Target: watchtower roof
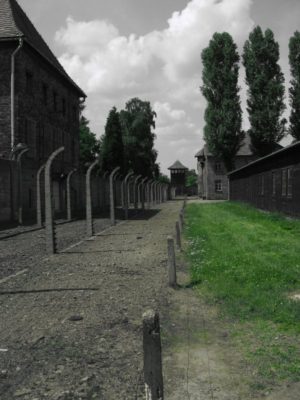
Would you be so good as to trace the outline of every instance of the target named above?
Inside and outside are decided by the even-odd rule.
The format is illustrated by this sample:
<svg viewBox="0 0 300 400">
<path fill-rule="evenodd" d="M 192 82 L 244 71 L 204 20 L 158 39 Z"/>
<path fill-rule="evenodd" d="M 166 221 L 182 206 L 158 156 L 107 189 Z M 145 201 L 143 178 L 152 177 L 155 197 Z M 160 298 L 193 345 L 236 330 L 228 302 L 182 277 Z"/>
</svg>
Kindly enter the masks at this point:
<svg viewBox="0 0 300 400">
<path fill-rule="evenodd" d="M 173 165 L 168 168 L 170 170 L 188 170 L 188 168 L 184 166 L 181 162 L 177 160 Z"/>
<path fill-rule="evenodd" d="M 27 16 L 16 0 L 0 0 L 0 41 L 15 40 L 22 39 L 33 48 L 57 70 L 64 78 L 68 80 L 77 91 L 81 97 L 86 97 L 85 93 L 78 86 L 69 76 L 50 49 L 42 37 Z"/>
</svg>

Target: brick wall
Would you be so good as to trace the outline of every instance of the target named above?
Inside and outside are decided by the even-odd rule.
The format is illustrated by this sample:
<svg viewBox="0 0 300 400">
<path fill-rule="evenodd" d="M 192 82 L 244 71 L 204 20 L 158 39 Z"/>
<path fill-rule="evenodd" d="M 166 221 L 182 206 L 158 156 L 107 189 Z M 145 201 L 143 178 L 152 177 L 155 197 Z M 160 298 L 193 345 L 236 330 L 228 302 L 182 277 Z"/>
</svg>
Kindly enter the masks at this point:
<svg viewBox="0 0 300 400">
<path fill-rule="evenodd" d="M 11 137 L 10 108 L 10 94 L 11 60 L 11 55 L 13 51 L 17 48 L 19 42 L 15 42 L 9 43 L 1 42 L 0 45 L 0 156 L 4 158 L 8 158 L 10 150 L 11 141 Z"/>
<path fill-rule="evenodd" d="M 15 163 L 4 159 L 0 159 L 0 221 L 6 221 L 10 220 L 11 216 L 11 207 L 13 206 L 14 210 L 16 210 L 16 202 L 12 203 L 11 199 L 16 197 L 15 194 L 17 193 L 16 178 L 17 174 L 16 167 Z"/>
<path fill-rule="evenodd" d="M 17 140 L 28 144 L 31 149 L 27 157 L 39 165 L 45 162 L 49 155 L 57 148 L 64 145 L 65 151 L 54 164 L 54 170 L 58 172 L 67 172 L 72 167 L 78 166 L 79 156 L 79 96 L 76 90 L 65 80 L 61 76 L 57 71 L 50 66 L 38 55 L 25 44 L 18 56 L 18 61 L 16 66 L 17 120 Z"/>
</svg>

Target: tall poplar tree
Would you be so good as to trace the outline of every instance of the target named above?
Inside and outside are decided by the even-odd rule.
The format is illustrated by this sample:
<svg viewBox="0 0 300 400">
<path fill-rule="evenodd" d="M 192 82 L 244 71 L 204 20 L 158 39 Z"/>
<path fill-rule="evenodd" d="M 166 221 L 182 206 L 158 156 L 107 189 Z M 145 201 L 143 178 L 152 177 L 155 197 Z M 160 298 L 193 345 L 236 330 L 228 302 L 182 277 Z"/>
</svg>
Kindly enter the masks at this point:
<svg viewBox="0 0 300 400">
<path fill-rule="evenodd" d="M 284 137 L 286 120 L 282 116 L 285 109 L 284 98 L 284 76 L 278 63 L 279 57 L 279 45 L 274 39 L 273 32 L 268 28 L 264 34 L 258 25 L 250 34 L 244 46 L 243 63 L 245 67 L 246 77 L 246 82 L 248 86 L 247 110 L 249 115 L 250 127 L 249 131 L 253 152 L 259 156 L 263 156 L 275 150 L 276 144 Z"/>
<path fill-rule="evenodd" d="M 157 173 L 157 168 L 156 164 L 157 152 L 154 147 L 155 134 L 152 130 L 155 126 L 155 120 L 156 114 L 153 110 L 149 102 L 140 100 L 139 98 L 133 98 L 126 103 L 125 110 L 121 111 L 120 116 L 123 132 L 123 137 L 125 152 L 125 170 L 131 170 L 137 174 L 141 174 L 144 176 L 155 176 Z"/>
<path fill-rule="evenodd" d="M 237 51 L 237 47 L 229 33 L 215 33 L 209 43 L 209 46 L 203 50 L 202 54 L 203 70 L 203 84 L 201 88 L 202 92 L 208 103 L 205 113 L 205 119 L 204 136 L 209 149 L 213 155 L 223 160 L 228 172 L 234 168 L 234 159 L 244 137 L 241 127 L 242 112 L 241 109 L 238 82 L 239 64 L 239 56 Z"/>
<path fill-rule="evenodd" d="M 300 140 L 300 34 L 297 30 L 290 39 L 289 44 L 289 58 L 291 74 L 292 78 L 291 82 L 291 86 L 289 90 L 291 111 L 289 121 L 290 119 L 290 123 L 289 132 L 296 140 Z"/>
<path fill-rule="evenodd" d="M 124 150 L 122 134 L 122 129 L 120 121 L 120 114 L 114 106 L 109 113 L 106 124 L 105 129 L 105 133 L 102 139 L 101 153 L 102 163 L 102 171 L 111 171 L 119 165 L 122 171 L 124 164 Z"/>
</svg>

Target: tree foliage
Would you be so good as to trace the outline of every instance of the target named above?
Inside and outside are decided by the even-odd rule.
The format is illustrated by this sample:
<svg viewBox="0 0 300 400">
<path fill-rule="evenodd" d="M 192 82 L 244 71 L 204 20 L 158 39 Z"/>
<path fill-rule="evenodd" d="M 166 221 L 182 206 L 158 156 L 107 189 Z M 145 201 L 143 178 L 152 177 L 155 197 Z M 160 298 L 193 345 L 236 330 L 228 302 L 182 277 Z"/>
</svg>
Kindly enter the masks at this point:
<svg viewBox="0 0 300 400">
<path fill-rule="evenodd" d="M 122 133 L 122 129 L 120 121 L 120 116 L 116 108 L 114 106 L 108 115 L 107 122 L 105 128 L 105 133 L 102 138 L 101 154 L 102 164 L 102 171 L 111 171 L 118 166 L 123 170 L 124 158 L 124 150 Z"/>
<path fill-rule="evenodd" d="M 96 158 L 100 151 L 100 143 L 95 134 L 90 130 L 89 125 L 89 121 L 82 115 L 80 119 L 80 129 L 79 144 L 80 146 L 79 151 L 79 155 L 80 169 L 85 169 L 87 164 L 93 162 Z"/>
<path fill-rule="evenodd" d="M 239 93 L 238 81 L 239 65 L 238 67 L 239 58 L 237 47 L 229 33 L 215 33 L 209 43 L 209 46 L 202 51 L 203 73 L 203 84 L 201 88 L 202 92 L 208 103 L 205 113 L 205 119 L 204 136 L 209 149 L 213 155 L 223 160 L 228 171 L 234 168 L 234 158 L 242 142 L 244 135 L 241 129 L 241 120 L 242 116 Z"/>
<path fill-rule="evenodd" d="M 157 152 L 154 148 L 154 143 L 155 135 L 152 131 L 155 127 L 155 121 L 156 113 L 153 111 L 149 102 L 141 100 L 137 98 L 134 98 L 126 103 L 125 110 L 120 111 L 120 119 L 123 132 L 124 154 L 124 166 L 126 171 L 131 170 L 136 174 L 141 174 L 144 176 L 154 176 L 157 171 L 157 166 L 155 162 L 157 157 Z"/>
<path fill-rule="evenodd" d="M 291 111 L 289 121 L 290 119 L 290 123 L 289 132 L 296 140 L 300 140 L 300 34 L 297 30 L 290 39 L 289 44 L 289 58 L 291 74 L 292 78 L 291 82 L 291 86 L 289 90 Z"/>
<path fill-rule="evenodd" d="M 243 61 L 246 72 L 246 82 L 248 86 L 248 92 L 247 109 L 251 126 L 249 130 L 252 145 L 252 149 L 257 156 L 262 156 L 271 152 L 276 148 L 276 143 L 282 139 L 285 133 L 285 128 L 286 120 L 282 116 L 285 106 L 283 101 L 284 97 L 284 76 L 278 63 L 279 57 L 279 45 L 274 39 L 273 32 L 268 28 L 264 34 L 258 25 L 250 34 L 244 46 Z"/>
<path fill-rule="evenodd" d="M 186 187 L 192 187 L 196 185 L 198 181 L 198 177 L 194 169 L 190 170 L 188 170 L 186 176 Z"/>
</svg>

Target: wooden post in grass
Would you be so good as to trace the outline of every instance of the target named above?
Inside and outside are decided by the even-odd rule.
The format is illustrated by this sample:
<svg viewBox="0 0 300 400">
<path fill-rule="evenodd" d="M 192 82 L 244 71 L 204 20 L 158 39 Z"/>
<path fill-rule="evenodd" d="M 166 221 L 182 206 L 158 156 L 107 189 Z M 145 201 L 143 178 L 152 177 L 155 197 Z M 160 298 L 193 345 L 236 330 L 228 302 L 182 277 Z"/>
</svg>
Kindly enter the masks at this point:
<svg viewBox="0 0 300 400">
<path fill-rule="evenodd" d="M 145 399 L 147 400 L 164 400 L 163 385 L 162 365 L 161 344 L 160 331 L 159 314 L 152 310 L 148 310 L 143 315 L 143 340 L 144 362 Z"/>
<path fill-rule="evenodd" d="M 176 223 L 176 243 L 178 250 L 181 250 L 181 236 L 180 236 L 181 234 L 178 220 Z"/>
<path fill-rule="evenodd" d="M 180 219 L 181 232 L 183 229 L 184 223 L 183 212 L 181 211 L 179 215 Z"/>
<path fill-rule="evenodd" d="M 170 235 L 167 239 L 168 247 L 168 270 L 169 282 L 169 286 L 174 287 L 176 287 L 177 283 L 176 271 L 175 252 L 174 244 L 174 240 Z"/>
</svg>

